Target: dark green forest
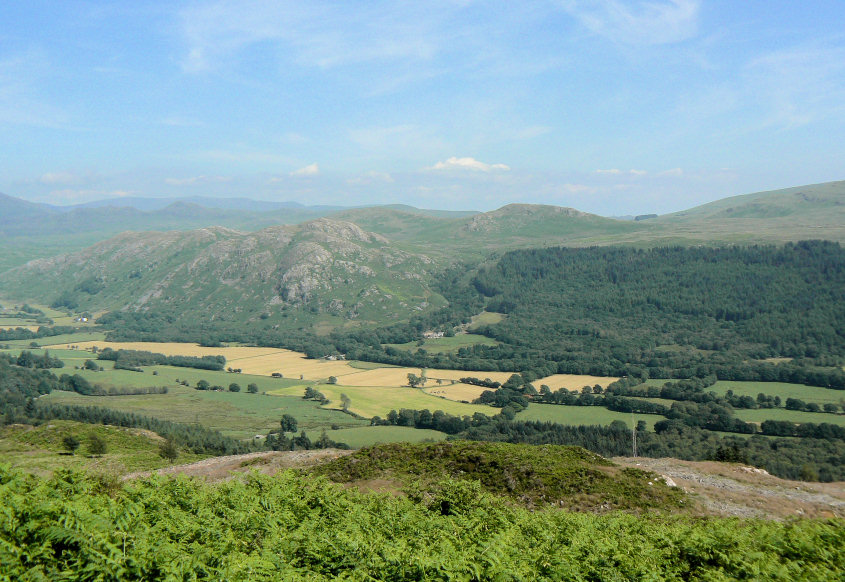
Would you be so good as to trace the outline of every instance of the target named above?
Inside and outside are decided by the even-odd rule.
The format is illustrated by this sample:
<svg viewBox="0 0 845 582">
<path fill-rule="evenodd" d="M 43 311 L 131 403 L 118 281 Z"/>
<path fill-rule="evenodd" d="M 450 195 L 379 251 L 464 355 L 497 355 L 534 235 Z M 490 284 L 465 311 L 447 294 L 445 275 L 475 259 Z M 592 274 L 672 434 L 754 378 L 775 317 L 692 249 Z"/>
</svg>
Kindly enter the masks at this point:
<svg viewBox="0 0 845 582">
<path fill-rule="evenodd" d="M 845 251 L 838 243 L 811 241 L 776 246 L 678 247 L 645 250 L 624 247 L 558 248 L 511 251 L 477 269 L 464 264 L 442 273 L 436 287 L 449 301 L 447 308 L 415 317 L 410 322 L 372 329 L 338 331 L 320 338 L 304 330 L 204 322 L 184 323 L 173 314 L 112 312 L 99 319 L 114 340 L 203 341 L 209 346 L 221 341 L 235 341 L 300 350 L 315 358 L 338 352 L 350 358 L 408 366 L 531 372 L 537 377 L 558 373 L 674 378 L 703 377 L 712 374 L 724 380 L 784 381 L 844 389 L 845 375 L 840 368 L 845 361 Z M 439 330 L 449 334 L 469 322 L 471 317 L 485 309 L 507 315 L 502 322 L 474 330 L 500 342 L 498 346 L 479 345 L 452 353 L 427 354 L 424 350 L 401 350 L 384 345 L 417 341 L 424 330 Z M 790 363 L 775 365 L 764 360 L 772 358 L 793 358 Z"/>
</svg>

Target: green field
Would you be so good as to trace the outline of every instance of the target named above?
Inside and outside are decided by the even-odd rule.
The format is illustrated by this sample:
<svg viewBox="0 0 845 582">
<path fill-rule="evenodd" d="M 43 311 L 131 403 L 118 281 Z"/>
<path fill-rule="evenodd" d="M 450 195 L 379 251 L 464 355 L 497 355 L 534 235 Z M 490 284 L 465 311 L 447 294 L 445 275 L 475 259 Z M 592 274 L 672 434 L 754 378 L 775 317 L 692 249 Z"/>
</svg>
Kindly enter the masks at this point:
<svg viewBox="0 0 845 582">
<path fill-rule="evenodd" d="M 157 469 L 168 464 L 157 452 L 162 439 L 145 431 L 93 424 L 85 424 L 72 421 L 55 420 L 39 426 L 11 425 L 0 428 L 0 455 L 4 462 L 33 473 L 45 476 L 58 469 L 83 469 L 90 472 L 114 475 L 132 471 Z M 100 457 L 87 456 L 87 442 L 93 433 L 106 442 L 106 454 Z M 73 436 L 82 443 L 75 455 L 67 455 L 61 440 L 66 436 Z M 193 462 L 205 457 L 181 451 L 177 461 L 181 463 Z"/>
<path fill-rule="evenodd" d="M 75 393 L 58 391 L 42 397 L 42 401 L 85 406 L 98 406 L 140 414 L 180 423 L 196 423 L 237 438 L 250 438 L 256 435 L 265 435 L 269 430 L 278 428 L 281 415 L 286 413 L 294 416 L 298 421 L 300 430 L 306 430 L 310 436 L 316 437 L 319 430 L 335 425 L 342 427 L 362 426 L 368 423 L 334 410 L 321 408 L 318 403 L 293 396 L 285 397 L 274 397 L 269 395 L 195 390 L 189 387 L 175 386 L 166 394 L 156 394 L 113 396 L 82 396 Z"/>
<path fill-rule="evenodd" d="M 348 361 L 349 366 L 356 369 L 365 370 L 370 370 L 382 368 L 391 368 L 402 367 L 396 365 L 379 363 L 377 362 L 370 362 L 355 360 L 351 361 Z"/>
<path fill-rule="evenodd" d="M 0 328 L 12 328 L 34 326 L 42 325 L 35 320 L 35 316 L 28 318 L 7 317 L 0 315 Z"/>
<path fill-rule="evenodd" d="M 457 352 L 460 348 L 469 347 L 476 345 L 498 345 L 498 342 L 485 336 L 474 334 L 459 334 L 452 337 L 434 338 L 421 340 L 416 342 L 410 342 L 403 344 L 385 344 L 386 347 L 391 347 L 404 350 L 415 351 L 422 348 L 430 353 L 442 353 Z"/>
<path fill-rule="evenodd" d="M 473 330 L 486 325 L 493 325 L 499 323 L 506 318 L 506 315 L 499 313 L 485 311 L 473 317 L 468 329 Z"/>
<path fill-rule="evenodd" d="M 101 332 L 80 332 L 78 333 L 52 336 L 23 340 L 10 340 L 2 341 L 3 345 L 7 345 L 18 348 L 26 348 L 33 342 L 41 346 L 64 345 L 89 341 L 103 341 L 105 338 L 105 333 Z"/>
<path fill-rule="evenodd" d="M 796 423 L 812 423 L 816 424 L 825 423 L 835 424 L 841 426 L 845 426 L 845 415 L 840 414 L 816 413 L 788 410 L 780 408 L 773 409 L 739 409 L 735 410 L 735 416 L 740 419 L 747 422 L 761 423 L 766 420 L 790 421 Z"/>
<path fill-rule="evenodd" d="M 330 439 L 348 444 L 351 448 L 359 448 L 380 443 L 407 442 L 440 441 L 446 438 L 445 433 L 434 430 L 395 426 L 372 426 L 370 427 L 359 427 L 328 431 L 327 434 Z"/>
<path fill-rule="evenodd" d="M 756 398 L 759 393 L 774 396 L 778 396 L 785 402 L 787 398 L 793 398 L 800 399 L 806 402 L 814 402 L 822 405 L 826 403 L 839 403 L 845 401 L 845 391 L 829 389 L 828 388 L 776 382 L 752 382 L 730 381 L 719 381 L 707 390 L 722 395 L 729 390 L 733 390 L 734 394 L 741 396 L 747 395 Z"/>
<path fill-rule="evenodd" d="M 573 406 L 531 403 L 526 410 L 519 412 L 516 416 L 516 420 L 551 422 L 572 425 L 608 425 L 617 419 L 625 422 L 630 428 L 632 417 L 630 413 L 615 412 L 599 406 Z M 634 414 L 634 422 L 645 421 L 649 430 L 653 430 L 654 423 L 664 419 L 661 415 L 641 414 Z"/>
<path fill-rule="evenodd" d="M 427 409 L 431 411 L 441 410 L 449 414 L 461 416 L 479 412 L 491 416 L 500 411 L 485 405 L 474 405 L 449 400 L 430 395 L 419 389 L 404 387 L 359 387 L 321 384 L 316 388 L 330 400 L 329 407 L 341 408 L 341 394 L 346 394 L 350 399 L 349 410 L 366 418 L 377 416 L 385 418 L 390 410 L 411 409 Z M 304 392 L 306 385 L 301 383 L 297 386 L 278 389 L 268 393 L 281 396 L 301 396 Z"/>
</svg>

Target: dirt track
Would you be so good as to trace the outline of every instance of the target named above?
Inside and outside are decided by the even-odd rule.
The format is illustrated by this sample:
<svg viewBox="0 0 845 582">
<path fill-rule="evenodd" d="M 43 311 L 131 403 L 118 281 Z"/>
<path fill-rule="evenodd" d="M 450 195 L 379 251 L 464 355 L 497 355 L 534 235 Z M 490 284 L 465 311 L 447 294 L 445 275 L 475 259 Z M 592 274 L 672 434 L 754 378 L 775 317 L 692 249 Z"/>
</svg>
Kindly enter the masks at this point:
<svg viewBox="0 0 845 582">
<path fill-rule="evenodd" d="M 333 459 L 354 452 L 349 450 L 329 449 L 294 451 L 269 451 L 218 457 L 211 458 L 188 464 L 174 465 L 154 472 L 163 475 L 173 475 L 180 474 L 214 481 L 231 478 L 233 473 L 248 471 L 254 469 L 266 474 L 273 474 L 279 471 L 290 468 L 302 468 Z M 124 476 L 124 480 L 140 477 L 149 476 L 152 471 L 131 473 Z"/>
<path fill-rule="evenodd" d="M 695 497 L 705 513 L 728 516 L 784 519 L 794 517 L 845 517 L 845 483 L 813 483 L 780 479 L 756 468 L 733 464 L 706 461 L 696 462 L 665 458 L 660 459 L 623 457 L 611 459 L 618 464 L 650 471 L 668 477 L 677 485 Z"/>
</svg>

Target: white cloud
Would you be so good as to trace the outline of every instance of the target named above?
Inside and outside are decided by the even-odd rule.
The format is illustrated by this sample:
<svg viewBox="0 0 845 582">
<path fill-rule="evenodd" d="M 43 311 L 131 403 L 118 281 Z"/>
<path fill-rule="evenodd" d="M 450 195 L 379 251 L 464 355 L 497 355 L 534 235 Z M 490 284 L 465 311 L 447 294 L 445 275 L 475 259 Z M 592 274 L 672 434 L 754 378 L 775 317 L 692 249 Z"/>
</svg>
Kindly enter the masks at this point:
<svg viewBox="0 0 845 582">
<path fill-rule="evenodd" d="M 170 185 L 182 186 L 183 185 L 191 185 L 209 183 L 218 183 L 231 181 L 231 178 L 222 176 L 208 176 L 203 175 L 199 176 L 184 178 L 166 178 L 165 182 Z"/>
<path fill-rule="evenodd" d="M 692 37 L 697 33 L 700 0 L 655 0 L 649 1 L 635 0 L 631 1 L 615 0 L 562 0 L 563 7 L 584 26 L 593 32 L 616 42 L 633 45 L 654 45 L 676 43 Z"/>
<path fill-rule="evenodd" d="M 598 169 L 593 172 L 596 174 L 617 175 L 621 174 L 622 172 L 621 170 L 614 168 L 612 169 Z"/>
<path fill-rule="evenodd" d="M 504 164 L 488 164 L 470 157 L 465 157 L 461 158 L 455 157 L 451 157 L 445 161 L 438 162 L 433 166 L 427 169 L 439 171 L 450 170 L 463 170 L 489 172 L 496 171 L 509 171 L 510 167 Z"/>
<path fill-rule="evenodd" d="M 317 163 L 311 164 L 291 172 L 289 175 L 293 177 L 311 177 L 319 175 L 320 171 Z"/>
</svg>

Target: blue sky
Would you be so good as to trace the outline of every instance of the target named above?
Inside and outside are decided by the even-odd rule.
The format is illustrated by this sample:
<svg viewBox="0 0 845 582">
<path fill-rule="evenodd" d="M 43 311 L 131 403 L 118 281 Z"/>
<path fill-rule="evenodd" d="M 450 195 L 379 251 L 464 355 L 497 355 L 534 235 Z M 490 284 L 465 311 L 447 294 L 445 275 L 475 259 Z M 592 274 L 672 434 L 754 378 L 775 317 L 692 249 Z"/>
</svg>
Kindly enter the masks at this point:
<svg viewBox="0 0 845 582">
<path fill-rule="evenodd" d="M 674 211 L 731 195 L 845 178 L 845 3 L 832 1 L 572 0 L 378 2 L 253 0 L 194 2 L 0 2 L 0 192 L 34 201 L 68 204 L 119 196 L 237 196 L 314 204 L 404 203 L 429 208 L 489 210 L 511 202 L 556 204 L 605 215 Z"/>
</svg>

